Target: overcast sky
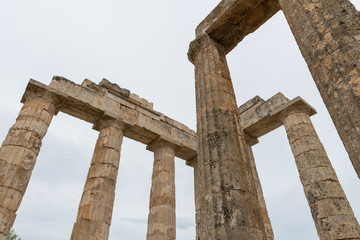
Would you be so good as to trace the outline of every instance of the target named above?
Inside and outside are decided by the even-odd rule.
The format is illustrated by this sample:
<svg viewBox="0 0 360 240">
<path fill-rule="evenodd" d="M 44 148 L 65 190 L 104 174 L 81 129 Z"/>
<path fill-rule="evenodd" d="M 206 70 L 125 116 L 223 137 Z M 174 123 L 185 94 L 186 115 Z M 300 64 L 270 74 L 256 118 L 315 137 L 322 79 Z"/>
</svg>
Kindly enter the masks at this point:
<svg viewBox="0 0 360 240">
<path fill-rule="evenodd" d="M 186 55 L 189 42 L 194 39 L 194 29 L 206 15 L 218 4 L 218 0 L 145 1 L 83 0 L 0 0 L 0 139 L 3 140 L 21 108 L 20 100 L 30 77 L 48 85 L 54 75 L 63 76 L 79 84 L 86 78 L 98 83 L 103 77 L 154 103 L 155 109 L 196 130 L 195 105 L 194 70 Z M 289 98 L 300 96 L 312 105 L 319 113 L 311 118 L 323 143 L 356 215 L 360 219 L 360 182 L 356 175 L 282 13 L 279 12 L 256 32 L 243 40 L 227 57 L 239 105 L 257 95 L 266 100 L 280 91 Z M 70 238 L 97 135 L 90 124 L 60 113 L 54 118 L 45 138 L 29 185 L 18 214 L 14 227 L 23 240 L 61 240 Z M 282 127 L 259 139 L 260 143 L 253 147 L 255 157 L 276 239 L 281 240 L 309 240 L 318 239 L 283 126 Z M 152 168 L 153 154 L 145 150 L 145 145 L 124 138 L 111 231 L 110 239 L 132 240 L 145 239 Z M 194 214 L 193 171 L 181 159 L 176 159 L 177 240 L 195 239 Z M 359 10 L 360 1 L 352 0 Z"/>
</svg>

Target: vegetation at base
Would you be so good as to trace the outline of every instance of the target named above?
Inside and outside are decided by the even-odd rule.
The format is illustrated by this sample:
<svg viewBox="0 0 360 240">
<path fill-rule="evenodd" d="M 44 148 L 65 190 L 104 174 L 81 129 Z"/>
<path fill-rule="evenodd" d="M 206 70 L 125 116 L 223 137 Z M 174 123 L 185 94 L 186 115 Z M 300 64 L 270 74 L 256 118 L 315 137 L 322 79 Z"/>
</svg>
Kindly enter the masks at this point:
<svg viewBox="0 0 360 240">
<path fill-rule="evenodd" d="M 10 233 L 7 238 L 7 240 L 22 240 L 16 233 L 12 228 L 10 232 Z"/>
</svg>

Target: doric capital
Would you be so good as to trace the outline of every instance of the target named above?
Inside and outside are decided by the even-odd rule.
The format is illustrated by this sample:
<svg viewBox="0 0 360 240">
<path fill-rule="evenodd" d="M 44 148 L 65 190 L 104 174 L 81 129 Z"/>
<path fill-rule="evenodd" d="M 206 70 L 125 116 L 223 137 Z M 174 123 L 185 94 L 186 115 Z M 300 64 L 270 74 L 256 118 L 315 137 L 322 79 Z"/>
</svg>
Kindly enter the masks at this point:
<svg viewBox="0 0 360 240">
<path fill-rule="evenodd" d="M 188 53 L 188 60 L 194 64 L 195 59 L 200 50 L 210 46 L 216 47 L 219 51 L 223 51 L 225 55 L 224 47 L 220 44 L 214 40 L 208 35 L 205 33 L 199 36 L 194 40 L 190 43 Z"/>
<path fill-rule="evenodd" d="M 106 127 L 110 127 L 110 126 L 118 128 L 122 130 L 124 130 L 125 126 L 124 122 L 117 118 L 108 114 L 104 113 L 94 124 L 93 127 L 93 129 L 99 131 L 104 128 Z"/>
<path fill-rule="evenodd" d="M 159 136 L 159 137 L 149 144 L 147 145 L 146 149 L 150 151 L 155 152 L 155 150 L 159 147 L 166 145 L 168 145 L 175 149 L 174 150 L 175 152 L 177 148 L 181 148 L 183 146 L 179 143 L 175 142 L 168 138 L 164 136 Z"/>
<path fill-rule="evenodd" d="M 309 116 L 309 117 L 315 114 L 316 112 L 316 110 L 312 107 L 309 104 L 299 97 L 298 97 L 294 99 L 290 102 L 291 103 L 285 105 L 283 109 L 279 112 L 279 117 L 280 121 L 284 122 L 285 119 L 290 116 L 296 114 L 305 114 Z"/>
</svg>

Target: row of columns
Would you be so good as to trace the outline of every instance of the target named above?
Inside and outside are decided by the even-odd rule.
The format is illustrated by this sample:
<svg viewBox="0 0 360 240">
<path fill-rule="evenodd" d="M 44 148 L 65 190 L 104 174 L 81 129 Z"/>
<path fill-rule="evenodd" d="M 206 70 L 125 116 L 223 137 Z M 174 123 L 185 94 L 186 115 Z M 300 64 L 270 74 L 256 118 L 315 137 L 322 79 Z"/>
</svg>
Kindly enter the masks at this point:
<svg viewBox="0 0 360 240">
<path fill-rule="evenodd" d="M 14 125 L 10 129 L 0 149 L 0 240 L 6 240 L 16 217 L 16 212 L 19 207 L 28 184 L 44 137 L 58 106 L 62 102 L 60 98 L 49 92 L 28 92 L 25 102 Z M 99 134 L 79 206 L 77 217 L 71 236 L 71 240 L 103 240 L 108 239 L 115 195 L 115 188 L 120 159 L 120 155 L 124 132 L 124 124 L 116 119 L 108 116 L 104 116 L 94 125 L 94 129 L 99 131 Z M 154 152 L 154 165 L 152 179 L 147 240 L 175 240 L 176 231 L 175 218 L 175 165 L 174 161 L 176 145 L 159 138 L 148 147 Z"/>
<path fill-rule="evenodd" d="M 246 156 L 242 164 L 247 169 L 235 168 L 238 166 L 231 162 L 216 170 L 218 166 L 216 156 L 221 156 L 227 145 L 216 146 L 214 141 L 223 140 L 229 132 L 214 133 L 214 139 L 210 138 L 208 157 L 212 155 L 212 161 L 201 168 L 199 159 L 195 158 L 187 163 L 194 168 L 197 239 L 217 239 L 211 236 L 219 236 L 228 230 L 229 225 L 232 229 L 236 223 L 243 226 L 228 235 L 232 238 L 237 232 L 241 238 L 246 234 L 253 239 L 265 239 L 270 240 L 274 238 L 252 152 L 251 146 L 242 140 L 243 150 L 239 156 Z M 281 118 L 285 127 L 291 148 L 293 152 L 307 199 L 311 210 L 320 239 L 360 239 L 360 231 L 359 226 L 323 147 L 314 129 L 306 109 L 296 107 L 283 112 Z M 46 92 L 29 95 L 15 123 L 11 128 L 0 150 L 0 214 L 0 239 L 6 239 L 15 218 L 15 213 L 19 206 L 28 183 L 44 136 L 58 105 L 61 101 L 52 94 Z M 108 239 L 115 193 L 115 188 L 124 129 L 123 123 L 114 118 L 104 116 L 94 126 L 99 134 L 85 185 L 71 239 Z M 176 146 L 165 139 L 159 138 L 147 147 L 154 152 L 154 162 L 150 200 L 147 240 L 174 240 L 176 236 L 175 205 L 175 167 L 174 162 Z M 238 207 L 243 207 L 244 201 L 256 206 L 257 213 L 248 213 L 249 209 L 238 209 L 231 205 L 227 205 L 229 211 L 237 212 L 244 222 L 233 221 L 226 225 L 227 218 L 232 212 L 219 211 L 214 219 L 210 219 L 207 211 L 223 210 L 215 203 L 215 209 L 208 208 L 207 201 L 214 203 L 212 190 L 216 198 L 221 199 L 223 193 L 227 197 L 238 197 L 239 201 Z M 231 188 L 228 194 L 225 187 L 241 188 L 242 181 L 253 184 L 250 192 L 242 196 Z M 218 119 L 222 111 L 210 111 L 208 118 L 215 112 Z M 247 217 L 253 217 L 257 222 L 249 224 Z M 214 182 L 215 186 L 208 184 L 203 179 Z M 238 119 L 234 117 L 234 125 L 238 124 Z M 203 231 L 210 228 L 212 232 Z M 209 220 L 211 225 L 203 219 Z"/>
</svg>

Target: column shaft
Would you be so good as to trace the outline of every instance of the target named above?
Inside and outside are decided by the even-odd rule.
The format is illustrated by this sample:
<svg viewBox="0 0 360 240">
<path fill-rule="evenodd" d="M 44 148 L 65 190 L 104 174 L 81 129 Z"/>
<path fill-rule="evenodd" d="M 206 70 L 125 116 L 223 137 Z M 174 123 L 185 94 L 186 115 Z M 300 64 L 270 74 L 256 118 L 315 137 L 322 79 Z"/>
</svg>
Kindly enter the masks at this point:
<svg viewBox="0 0 360 240">
<path fill-rule="evenodd" d="M 196 107 L 197 111 L 198 156 L 200 199 L 201 227 L 199 239 L 204 240 L 226 239 L 230 240 L 237 239 L 266 239 L 253 177 L 244 139 L 244 134 L 239 122 L 240 117 L 223 47 L 206 35 L 204 35 L 190 44 L 189 57 L 195 66 Z"/>
<path fill-rule="evenodd" d="M 360 239 L 360 230 L 359 225 L 353 214 L 351 207 L 339 182 L 335 172 L 319 139 L 316 133 L 309 117 L 306 113 L 292 113 L 285 118 L 284 123 L 290 145 L 296 161 L 301 181 L 303 185 L 305 194 L 308 201 L 318 234 L 321 240 Z"/>
<path fill-rule="evenodd" d="M 273 240 L 274 236 L 270 219 L 268 213 L 265 200 L 263 193 L 261 184 L 256 167 L 255 159 L 250 145 L 248 143 L 247 145 L 247 149 L 250 160 L 251 168 L 254 180 L 255 188 L 256 188 L 257 196 L 260 206 L 261 215 L 265 230 L 267 240 Z"/>
<path fill-rule="evenodd" d="M 325 104 L 329 112 L 357 173 L 360 179 L 360 69 L 360 14 L 354 7 L 349 0 L 278 0 L 304 58 L 308 66 Z"/>
<path fill-rule="evenodd" d="M 120 159 L 121 146 L 123 138 L 123 129 L 121 123 L 114 121 L 100 121 L 100 133 L 95 148 L 93 156 L 85 185 L 83 194 L 80 203 L 76 223 L 75 222 L 71 238 L 73 240 L 104 240 L 108 239 L 114 203 L 116 182 Z"/>
<path fill-rule="evenodd" d="M 55 102 L 53 98 L 45 93 L 40 96 L 29 96 L 22 108 L 14 125 L 10 128 L 9 132 L 0 149 L 0 240 L 6 239 L 14 222 L 16 216 L 16 212 L 19 207 L 28 184 L 42 143 L 42 140 L 46 133 L 55 112 Z"/>
<path fill-rule="evenodd" d="M 175 164 L 174 160 L 175 156 L 175 146 L 167 142 L 158 142 L 154 147 L 154 159 L 151 190 L 150 197 L 149 214 L 148 219 L 147 240 L 175 240 L 176 236 L 176 226 L 175 203 Z"/>
</svg>

